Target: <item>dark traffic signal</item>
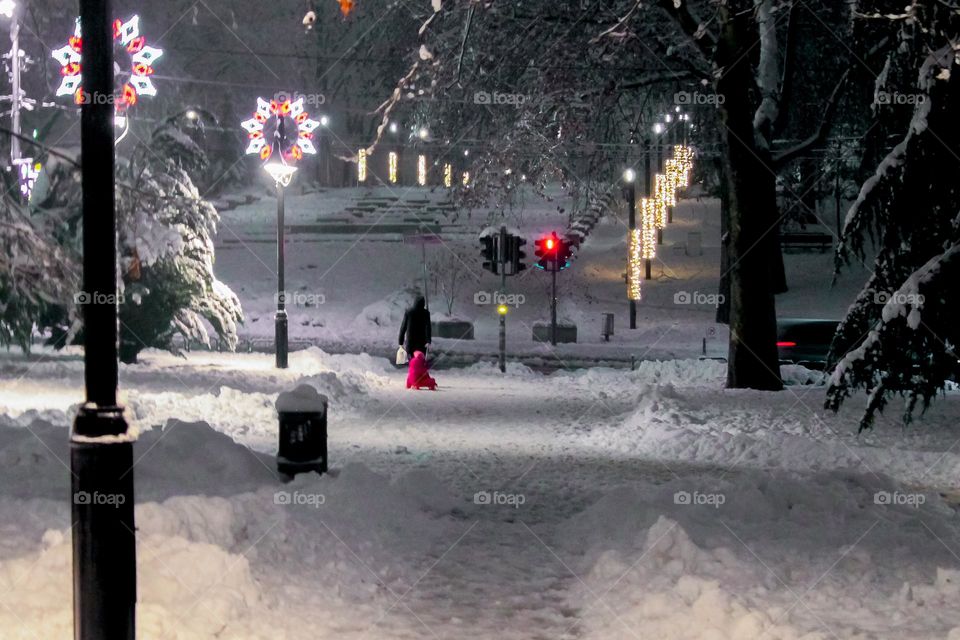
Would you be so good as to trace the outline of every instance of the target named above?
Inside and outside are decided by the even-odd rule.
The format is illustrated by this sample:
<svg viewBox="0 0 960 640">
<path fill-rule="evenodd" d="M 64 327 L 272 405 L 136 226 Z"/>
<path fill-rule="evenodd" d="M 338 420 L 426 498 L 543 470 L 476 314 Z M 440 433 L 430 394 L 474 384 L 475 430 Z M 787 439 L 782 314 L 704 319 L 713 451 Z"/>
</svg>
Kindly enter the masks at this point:
<svg viewBox="0 0 960 640">
<path fill-rule="evenodd" d="M 526 254 L 521 248 L 527 244 L 527 240 L 519 236 L 509 236 L 508 245 L 509 247 L 508 260 L 512 265 L 512 274 L 516 275 L 527 268 L 524 262 Z"/>
<path fill-rule="evenodd" d="M 495 274 L 499 274 L 499 264 L 497 248 L 496 236 L 492 235 L 488 235 L 480 237 L 481 247 L 481 253 L 483 260 L 483 269 Z"/>
</svg>

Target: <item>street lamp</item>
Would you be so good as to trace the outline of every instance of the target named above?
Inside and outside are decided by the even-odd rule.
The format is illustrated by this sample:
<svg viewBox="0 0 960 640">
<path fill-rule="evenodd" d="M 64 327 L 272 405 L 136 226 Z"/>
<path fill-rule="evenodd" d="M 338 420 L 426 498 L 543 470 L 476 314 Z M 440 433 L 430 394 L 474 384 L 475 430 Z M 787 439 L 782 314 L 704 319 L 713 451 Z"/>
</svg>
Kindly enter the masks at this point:
<svg viewBox="0 0 960 640">
<path fill-rule="evenodd" d="M 636 227 L 636 171 L 632 168 L 628 168 L 623 173 L 622 177 L 625 184 L 625 191 L 628 207 L 628 254 L 627 277 L 629 308 L 629 329 L 637 329 L 637 300 L 641 297 L 640 268 L 642 261 L 642 238 L 638 238 L 638 231 Z"/>
<path fill-rule="evenodd" d="M 312 141 L 312 133 L 321 125 L 320 121 L 310 119 L 301 97 L 295 101 L 287 100 L 281 102 L 277 100 L 267 101 L 259 97 L 257 109 L 253 117 L 240 124 L 248 133 L 249 143 L 245 153 L 257 154 L 264 163 L 263 168 L 274 180 L 277 192 L 277 308 L 275 318 L 275 355 L 277 368 L 288 368 L 288 321 L 285 306 L 285 280 L 284 276 L 285 258 L 284 218 L 285 214 L 284 191 L 291 181 L 297 169 L 295 162 L 301 159 L 304 154 L 316 154 L 316 149 Z M 273 142 L 268 144 L 265 138 L 267 124 L 273 127 Z"/>
<path fill-rule="evenodd" d="M 14 135 L 11 136 L 11 164 L 16 165 L 21 157 L 20 143 L 21 125 L 20 117 L 21 105 L 21 90 L 20 86 L 21 76 L 21 66 L 19 36 L 20 25 L 17 10 L 17 3 L 13 0 L 0 0 L 0 14 L 11 20 L 10 29 L 11 48 L 10 53 L 11 75 L 11 129 Z"/>
</svg>

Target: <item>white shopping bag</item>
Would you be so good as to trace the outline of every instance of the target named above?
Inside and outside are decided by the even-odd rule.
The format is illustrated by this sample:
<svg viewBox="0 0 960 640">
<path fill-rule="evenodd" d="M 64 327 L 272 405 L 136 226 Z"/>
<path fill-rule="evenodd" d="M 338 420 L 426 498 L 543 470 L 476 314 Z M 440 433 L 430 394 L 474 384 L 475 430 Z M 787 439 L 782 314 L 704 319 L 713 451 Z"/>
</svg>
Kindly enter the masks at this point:
<svg viewBox="0 0 960 640">
<path fill-rule="evenodd" d="M 408 360 L 408 355 L 403 346 L 400 346 L 397 351 L 396 358 L 396 362 L 397 366 L 407 364 Z"/>
</svg>

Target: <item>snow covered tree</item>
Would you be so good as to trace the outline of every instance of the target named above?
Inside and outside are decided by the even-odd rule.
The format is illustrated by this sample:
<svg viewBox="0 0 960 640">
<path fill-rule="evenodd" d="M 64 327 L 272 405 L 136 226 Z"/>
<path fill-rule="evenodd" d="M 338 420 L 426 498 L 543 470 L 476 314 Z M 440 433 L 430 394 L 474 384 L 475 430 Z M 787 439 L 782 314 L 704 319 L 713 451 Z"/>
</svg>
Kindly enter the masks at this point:
<svg viewBox="0 0 960 640">
<path fill-rule="evenodd" d="M 238 297 L 214 275 L 214 237 L 219 217 L 214 207 L 201 196 L 189 174 L 202 170 L 206 162 L 204 153 L 191 137 L 178 127 L 178 118 L 161 123 L 148 142 L 139 143 L 128 159 L 118 158 L 117 175 L 117 206 L 122 297 L 119 311 L 121 360 L 134 363 L 140 350 L 149 347 L 174 349 L 173 337 L 178 334 L 185 340 L 211 345 L 205 322 L 211 326 L 226 348 L 233 349 L 237 342 L 237 326 L 243 319 Z M 66 228 L 78 229 L 80 180 L 71 166 L 61 164 L 51 167 L 51 188 L 41 205 L 52 211 L 61 211 Z M 67 313 L 64 309 L 49 328 L 55 334 L 67 332 Z M 69 236 L 63 241 L 74 249 L 74 265 L 79 262 L 77 236 Z"/>
<path fill-rule="evenodd" d="M 55 241 L 50 218 L 32 215 L 20 201 L 18 180 L 15 175 L 4 172 L 2 176 L 3 193 L 0 197 L 0 345 L 7 346 L 14 344 L 28 351 L 37 325 L 42 324 L 41 317 L 57 308 L 64 308 L 72 304 L 73 297 L 79 290 L 78 270 L 71 264 L 68 256 Z"/>
<path fill-rule="evenodd" d="M 957 347 L 960 343 L 960 302 L 953 291 L 960 271 L 960 197 L 960 129 L 955 122 L 960 105 L 960 69 L 957 46 L 960 36 L 960 2 L 948 0 L 934 3 L 913 2 L 906 8 L 887 2 L 861 2 L 858 8 L 861 19 L 888 23 L 892 32 L 886 65 L 877 80 L 875 106 L 879 121 L 899 121 L 909 114 L 906 132 L 867 180 L 847 215 L 838 256 L 838 269 L 852 260 L 865 261 L 867 243 L 872 240 L 878 250 L 871 276 L 837 332 L 835 346 L 856 346 L 836 363 L 828 392 L 827 407 L 836 410 L 857 388 L 867 391 L 867 402 L 861 428 L 868 428 L 894 395 L 905 398 L 904 419 L 909 422 L 920 402 L 925 409 L 944 387 L 945 380 L 958 374 Z"/>
</svg>

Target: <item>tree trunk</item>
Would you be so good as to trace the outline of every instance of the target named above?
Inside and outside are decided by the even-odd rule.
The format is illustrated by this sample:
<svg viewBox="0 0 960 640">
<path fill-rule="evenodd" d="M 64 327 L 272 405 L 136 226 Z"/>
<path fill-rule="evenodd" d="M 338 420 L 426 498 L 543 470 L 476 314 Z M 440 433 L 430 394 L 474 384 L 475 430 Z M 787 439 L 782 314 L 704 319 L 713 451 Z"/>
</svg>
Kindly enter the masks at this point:
<svg viewBox="0 0 960 640">
<path fill-rule="evenodd" d="M 731 262 L 729 257 L 730 235 L 729 231 L 730 223 L 730 203 L 728 173 L 724 165 L 724 158 L 716 157 L 714 162 L 719 180 L 719 191 L 721 211 L 720 277 L 718 293 L 720 302 L 717 308 L 716 319 L 717 323 L 729 325 L 730 317 L 731 293 L 729 271 Z"/>
<path fill-rule="evenodd" d="M 776 185 L 769 150 L 758 147 L 754 136 L 753 117 L 756 108 L 753 99 L 758 93 L 748 55 L 758 39 L 751 11 L 738 12 L 727 4 L 720 8 L 722 29 L 717 49 L 717 63 L 723 74 L 716 82 L 717 93 L 723 97 L 720 114 L 724 127 L 727 175 L 730 200 L 730 254 L 731 318 L 727 384 L 728 388 L 749 388 L 765 390 L 782 390 L 776 342 L 777 332 L 771 260 L 774 254 L 777 222 L 776 195 Z"/>
</svg>

